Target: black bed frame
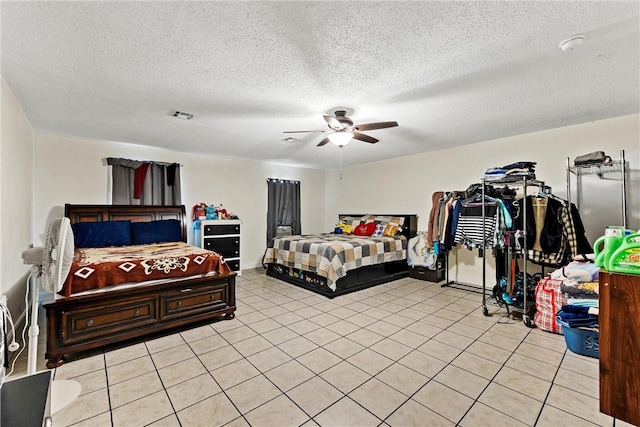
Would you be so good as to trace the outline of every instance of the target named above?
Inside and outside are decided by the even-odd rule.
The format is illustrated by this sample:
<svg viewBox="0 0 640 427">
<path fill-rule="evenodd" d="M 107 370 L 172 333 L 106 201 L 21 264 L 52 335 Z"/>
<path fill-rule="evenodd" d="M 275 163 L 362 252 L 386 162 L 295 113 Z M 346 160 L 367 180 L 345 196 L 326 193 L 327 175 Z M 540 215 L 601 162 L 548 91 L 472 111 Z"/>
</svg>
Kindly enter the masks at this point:
<svg viewBox="0 0 640 427">
<path fill-rule="evenodd" d="M 273 263 L 267 264 L 266 269 L 267 275 L 331 298 L 385 283 L 408 276 L 410 271 L 406 260 L 401 260 L 381 264 L 371 265 L 348 271 L 347 275 L 336 281 L 336 291 L 331 290 L 326 283 L 326 278 L 310 272 Z M 400 233 L 408 239 L 417 235 L 417 214 L 389 215 L 375 214 L 381 216 L 404 217 L 404 224 Z M 349 217 L 361 217 L 365 214 L 340 214 L 338 218 Z"/>
</svg>

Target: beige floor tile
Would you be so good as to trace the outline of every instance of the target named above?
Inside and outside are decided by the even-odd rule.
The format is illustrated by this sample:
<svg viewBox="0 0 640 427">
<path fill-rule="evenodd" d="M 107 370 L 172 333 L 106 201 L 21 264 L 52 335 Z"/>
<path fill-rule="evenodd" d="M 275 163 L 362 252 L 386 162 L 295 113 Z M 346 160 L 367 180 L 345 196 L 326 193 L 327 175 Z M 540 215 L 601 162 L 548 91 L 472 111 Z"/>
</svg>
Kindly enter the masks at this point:
<svg viewBox="0 0 640 427">
<path fill-rule="evenodd" d="M 348 338 L 344 337 L 345 338 L 340 338 L 330 343 L 325 345 L 324 348 L 330 351 L 340 357 L 345 359 L 357 353 L 365 348 L 364 346 L 355 342 Z"/>
<path fill-rule="evenodd" d="M 599 424 L 592 423 L 582 418 L 577 417 L 560 409 L 554 407 L 547 404 L 543 408 L 535 427 L 556 427 L 560 426 L 583 427 L 594 427 Z M 621 427 L 617 420 L 616 422 L 616 427 Z M 606 425 L 612 425 L 611 423 Z"/>
<path fill-rule="evenodd" d="M 345 337 L 346 338 L 365 347 L 368 347 L 384 339 L 384 336 L 377 333 L 364 328 L 361 328 L 350 334 Z"/>
<path fill-rule="evenodd" d="M 305 319 L 288 325 L 287 326 L 288 328 L 301 335 L 303 335 L 320 328 L 320 325 L 317 324 Z"/>
<path fill-rule="evenodd" d="M 180 334 L 184 340 L 188 343 L 199 340 L 209 337 L 219 335 L 210 325 L 205 325 L 198 327 L 194 328 L 183 331 Z"/>
<path fill-rule="evenodd" d="M 340 306 L 332 310 L 328 311 L 328 314 L 332 315 L 341 319 L 345 319 L 358 313 L 354 310 L 348 307 Z"/>
<path fill-rule="evenodd" d="M 211 371 L 221 367 L 239 360 L 243 358 L 243 357 L 236 349 L 229 345 L 228 346 L 200 355 L 199 358 L 207 370 Z"/>
<path fill-rule="evenodd" d="M 265 333 L 261 335 L 261 336 L 269 341 L 275 345 L 277 345 L 295 338 L 299 336 L 297 333 L 285 327 L 281 327 Z"/>
<path fill-rule="evenodd" d="M 464 352 L 451 362 L 453 365 L 466 370 L 489 380 L 493 378 L 502 367 L 502 365 L 500 364 L 468 352 Z"/>
<path fill-rule="evenodd" d="M 252 355 L 247 358 L 251 364 L 252 364 L 259 370 L 264 373 L 292 359 L 291 357 L 277 347 L 272 347 Z"/>
<path fill-rule="evenodd" d="M 310 370 L 295 360 L 292 360 L 281 365 L 263 374 L 281 390 L 285 392 L 313 377 L 315 374 Z"/>
<path fill-rule="evenodd" d="M 310 306 L 306 306 L 295 311 L 295 313 L 306 319 L 322 314 L 322 311 L 315 308 L 316 307 Z"/>
<path fill-rule="evenodd" d="M 314 377 L 309 380 L 295 387 L 287 392 L 288 397 L 293 401 L 310 416 L 313 417 L 337 401 L 345 395 L 320 377 Z"/>
<path fill-rule="evenodd" d="M 259 334 L 261 334 L 281 327 L 281 324 L 270 318 L 269 318 L 250 324 L 249 327 Z"/>
<path fill-rule="evenodd" d="M 472 373 L 464 370 L 452 365 L 449 365 L 434 377 L 435 380 L 474 399 L 480 395 L 489 382 L 490 381 Z"/>
<path fill-rule="evenodd" d="M 559 366 L 563 358 L 563 353 L 529 344 L 523 342 L 516 350 L 515 352 L 538 360 L 555 366 Z"/>
<path fill-rule="evenodd" d="M 224 391 L 240 412 L 244 414 L 250 411 L 283 393 L 271 382 L 264 376 L 264 375 L 259 375 Z"/>
<path fill-rule="evenodd" d="M 410 347 L 388 338 L 386 338 L 372 345 L 370 348 L 375 351 L 392 360 L 396 361 L 400 359 L 412 351 L 413 349 Z"/>
<path fill-rule="evenodd" d="M 534 424 L 543 405 L 541 402 L 505 387 L 495 383 L 491 383 L 478 399 L 478 401 L 515 419 L 527 425 L 534 425 Z"/>
<path fill-rule="evenodd" d="M 556 384 L 572 390 L 592 397 L 598 399 L 600 394 L 599 387 L 599 379 L 595 379 L 560 367 L 554 380 L 554 384 Z"/>
<path fill-rule="evenodd" d="M 113 425 L 119 427 L 147 425 L 166 417 L 174 412 L 166 392 L 163 390 L 117 408 L 112 411 Z"/>
<path fill-rule="evenodd" d="M 342 362 L 321 373 L 319 376 L 326 380 L 330 384 L 346 394 L 350 392 L 371 378 L 372 376 L 359 368 L 347 362 Z"/>
<path fill-rule="evenodd" d="M 106 388 L 107 386 L 106 370 L 98 370 L 73 378 L 73 380 L 78 382 L 81 386 L 81 394 L 86 394 L 101 389 Z"/>
<path fill-rule="evenodd" d="M 395 341 L 410 347 L 414 349 L 425 343 L 429 338 L 406 329 L 403 329 L 389 336 L 389 338 Z"/>
<path fill-rule="evenodd" d="M 460 320 L 466 316 L 467 315 L 450 309 L 450 305 L 447 305 L 446 307 L 436 311 L 432 314 L 446 319 L 449 320 L 456 322 Z"/>
<path fill-rule="evenodd" d="M 293 302 L 286 303 L 281 305 L 281 307 L 291 312 L 295 312 L 297 310 L 303 309 L 307 307 L 307 305 L 299 301 L 291 301 Z M 303 318 L 303 315 L 299 317 Z"/>
<path fill-rule="evenodd" d="M 377 319 L 373 317 L 360 313 L 358 313 L 346 319 L 348 321 L 361 327 L 365 327 L 377 321 Z"/>
<path fill-rule="evenodd" d="M 214 331 L 213 335 L 189 342 L 189 346 L 196 355 L 200 355 L 226 346 L 228 345 L 228 342 L 221 336 Z"/>
<path fill-rule="evenodd" d="M 245 359 L 241 359 L 211 371 L 210 372 L 218 384 L 224 389 L 226 389 L 252 378 L 260 374 L 258 370 Z"/>
<path fill-rule="evenodd" d="M 429 378 L 433 377 L 445 367 L 448 363 L 419 351 L 413 351 L 398 361 L 401 364 Z"/>
<path fill-rule="evenodd" d="M 400 364 L 396 363 L 377 374 L 376 378 L 404 394 L 408 397 L 412 395 L 429 381 L 429 378 L 420 374 L 413 370 Z"/>
<path fill-rule="evenodd" d="M 341 337 L 340 335 L 327 329 L 323 328 L 320 328 L 315 330 L 308 333 L 304 334 L 304 337 L 318 345 L 322 346 L 336 340 Z"/>
<path fill-rule="evenodd" d="M 229 320 L 225 319 L 218 320 L 211 323 L 210 325 L 214 330 L 220 334 L 240 327 L 244 326 L 244 324 L 238 320 L 234 318 Z"/>
<path fill-rule="evenodd" d="M 352 400 L 348 397 L 344 397 L 336 403 L 314 417 L 314 420 L 320 425 L 324 427 L 364 426 L 376 426 L 380 424 L 381 420 Z"/>
<path fill-rule="evenodd" d="M 106 412 L 91 418 L 84 420 L 72 425 L 72 427 L 90 427 L 107 426 L 111 426 L 111 412 Z M 55 427 L 62 427 L 65 425 L 58 423 L 56 420 Z"/>
<path fill-rule="evenodd" d="M 468 352 L 480 356 L 497 363 L 504 364 L 508 360 L 512 353 L 497 346 L 479 341 L 475 341 L 465 350 Z"/>
<path fill-rule="evenodd" d="M 372 378 L 348 394 L 349 397 L 379 418 L 384 419 L 388 416 L 398 407 L 407 400 L 407 396 L 392 388 L 376 378 Z"/>
<path fill-rule="evenodd" d="M 220 392 L 221 389 L 208 372 L 201 375 L 179 383 L 171 387 L 167 387 L 167 392 L 175 410 L 179 411 L 185 408 L 208 398 Z"/>
<path fill-rule="evenodd" d="M 318 347 L 316 344 L 303 337 L 298 337 L 285 342 L 278 345 L 278 347 L 292 357 L 298 357 Z"/>
<path fill-rule="evenodd" d="M 378 321 L 366 326 L 366 329 L 376 333 L 385 337 L 387 337 L 401 330 L 399 326 L 394 325 L 385 321 Z"/>
<path fill-rule="evenodd" d="M 268 319 L 268 317 L 262 313 L 258 311 L 254 311 L 246 314 L 237 314 L 235 318 L 246 325 L 250 325 L 257 322 L 267 319 Z M 258 298 L 260 297 L 255 297 Z"/>
<path fill-rule="evenodd" d="M 167 388 L 179 383 L 198 376 L 207 372 L 207 370 L 198 358 L 193 358 L 158 370 L 160 377 L 165 388 Z"/>
<path fill-rule="evenodd" d="M 473 343 L 474 339 L 469 337 L 452 332 L 448 330 L 444 330 L 439 333 L 435 335 L 432 339 L 445 344 L 449 345 L 458 349 L 462 350 L 466 349 L 469 345 Z"/>
<path fill-rule="evenodd" d="M 415 320 L 409 317 L 402 315 L 402 311 L 398 312 L 395 312 L 390 316 L 385 319 L 386 322 L 392 324 L 401 328 L 405 328 L 415 322 Z"/>
<path fill-rule="evenodd" d="M 86 421 L 91 419 L 101 414 L 108 413 L 110 409 L 109 404 L 108 392 L 106 388 L 103 388 L 90 393 L 84 394 L 80 396 L 68 406 L 64 408 L 53 416 L 53 425 L 58 426 L 64 426 Z"/>
<path fill-rule="evenodd" d="M 421 352 L 437 358 L 445 362 L 449 363 L 459 355 L 463 351 L 455 347 L 440 342 L 432 339 L 433 340 L 428 341 L 416 349 Z"/>
<path fill-rule="evenodd" d="M 564 353 L 567 347 L 564 337 L 561 335 L 548 332 L 537 329 L 533 329 L 529 335 L 524 339 L 524 343 L 540 348 L 552 350 L 557 352 Z"/>
<path fill-rule="evenodd" d="M 231 344 L 235 343 L 254 336 L 258 334 L 247 326 L 242 325 L 242 326 L 223 332 L 220 332 L 220 335 Z"/>
<path fill-rule="evenodd" d="M 112 408 L 116 408 L 164 389 L 157 372 L 153 371 L 122 382 L 121 382 L 109 387 L 110 404 Z"/>
<path fill-rule="evenodd" d="M 175 413 L 148 425 L 150 426 L 147 427 L 181 427 L 178 419 Z M 101 426 L 101 424 L 97 424 L 93 427 Z"/>
<path fill-rule="evenodd" d="M 448 328 L 454 325 L 455 321 L 431 314 L 422 319 L 421 322 L 423 322 L 439 328 L 444 329 Z"/>
<path fill-rule="evenodd" d="M 567 352 L 561 364 L 561 368 L 576 372 L 595 379 L 599 379 L 599 368 L 598 359 L 590 358 L 586 356 L 576 355 L 570 352 Z"/>
<path fill-rule="evenodd" d="M 523 427 L 527 425 L 520 422 L 500 412 L 481 403 L 476 403 L 465 416 L 460 423 L 460 426 L 465 427 L 490 426 L 498 426 Z"/>
<path fill-rule="evenodd" d="M 318 348 L 297 358 L 296 360 L 316 374 L 320 373 L 342 361 L 342 359 L 323 348 Z"/>
<path fill-rule="evenodd" d="M 601 425 L 611 425 L 611 417 L 600 412 L 599 407 L 599 400 L 595 398 L 574 391 L 558 385 L 553 385 L 547 398 L 547 404 L 561 410 L 576 416 Z"/>
<path fill-rule="evenodd" d="M 299 426 L 309 420 L 309 416 L 297 406 L 284 394 L 274 399 L 246 414 L 245 417 L 251 426 L 277 426 L 281 427 L 292 426 Z"/>
<path fill-rule="evenodd" d="M 148 356 L 149 352 L 146 345 L 143 343 L 139 343 L 133 345 L 110 351 L 104 353 L 104 355 L 106 366 L 112 366 L 141 357 Z"/>
<path fill-rule="evenodd" d="M 547 364 L 543 362 L 514 352 L 505 365 L 505 366 L 534 376 L 549 382 L 553 381 L 558 369 L 558 366 Z"/>
<path fill-rule="evenodd" d="M 390 417 L 386 419 L 386 424 L 392 427 L 422 427 L 426 426 L 433 427 L 442 427 L 455 426 L 455 423 L 450 421 L 422 405 L 411 399 L 410 399 L 397 409 Z"/>
<path fill-rule="evenodd" d="M 241 416 L 237 418 L 226 424 L 225 423 L 225 427 L 251 427 L 248 423 L 244 417 Z"/>
<path fill-rule="evenodd" d="M 149 356 L 139 358 L 113 366 L 107 368 L 107 372 L 108 382 L 110 386 L 144 374 L 155 370 L 156 368 L 154 365 L 150 356 Z"/>
<path fill-rule="evenodd" d="M 336 333 L 341 336 L 345 336 L 361 328 L 356 325 L 345 320 L 340 320 L 336 322 L 326 326 L 326 329 Z"/>
<path fill-rule="evenodd" d="M 191 348 L 187 344 L 183 344 L 166 350 L 164 350 L 151 354 L 151 357 L 156 368 L 156 369 L 160 369 L 164 367 L 169 366 L 182 361 L 195 357 L 195 354 Z"/>
<path fill-rule="evenodd" d="M 474 400 L 457 391 L 435 381 L 430 381 L 411 398 L 416 401 L 452 422 L 457 423 L 464 415 L 473 404 Z"/>
<path fill-rule="evenodd" d="M 522 341 L 518 339 L 508 337 L 488 331 L 478 338 L 478 341 L 494 345 L 510 352 L 513 352 L 520 345 Z"/>
<path fill-rule="evenodd" d="M 64 364 L 55 369 L 55 379 L 72 379 L 83 374 L 105 369 L 105 364 L 104 355 L 96 355 L 90 357 L 76 360 Z M 26 366 L 26 359 L 25 361 L 25 368 Z"/>
<path fill-rule="evenodd" d="M 162 337 L 147 341 L 145 343 L 148 349 L 149 353 L 155 353 L 185 344 L 184 340 L 180 334 L 172 334 Z"/>
<path fill-rule="evenodd" d="M 198 427 L 223 426 L 241 415 L 224 393 L 219 393 L 214 396 L 182 410 L 177 413 L 178 418 L 182 426 Z"/>
<path fill-rule="evenodd" d="M 514 390 L 525 395 L 540 401 L 544 401 L 551 386 L 551 383 L 517 370 L 504 366 L 494 379 L 494 382 Z"/>
<path fill-rule="evenodd" d="M 288 325 L 302 320 L 304 319 L 300 316 L 294 313 L 290 312 L 285 313 L 274 317 L 275 322 L 276 321 L 282 325 Z"/>
<path fill-rule="evenodd" d="M 359 367 L 371 375 L 375 375 L 382 371 L 393 363 L 393 360 L 386 357 L 369 349 L 365 349 L 348 358 L 347 361 L 354 365 Z"/>
<path fill-rule="evenodd" d="M 321 326 L 325 327 L 336 322 L 340 320 L 341 319 L 337 317 L 327 313 L 322 313 L 307 319 Z"/>
<path fill-rule="evenodd" d="M 274 346 L 271 343 L 261 336 L 255 336 L 233 344 L 234 348 L 245 357 L 247 357 L 251 355 L 267 349 Z"/>
</svg>

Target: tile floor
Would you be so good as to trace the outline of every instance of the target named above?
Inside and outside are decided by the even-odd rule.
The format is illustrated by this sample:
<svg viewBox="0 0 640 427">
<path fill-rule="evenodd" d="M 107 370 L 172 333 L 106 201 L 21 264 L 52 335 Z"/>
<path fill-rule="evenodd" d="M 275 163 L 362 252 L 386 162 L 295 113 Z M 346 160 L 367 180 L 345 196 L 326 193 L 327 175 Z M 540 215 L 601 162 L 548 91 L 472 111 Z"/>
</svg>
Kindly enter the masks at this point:
<svg viewBox="0 0 640 427">
<path fill-rule="evenodd" d="M 101 352 L 72 361 L 56 370 L 54 378 L 79 380 L 84 391 L 74 403 L 53 416 L 54 426 L 316 426 L 602 426 L 627 425 L 599 412 L 598 391 L 598 360 L 568 352 L 563 337 L 525 327 L 521 320 L 506 317 L 502 308 L 490 306 L 491 317 L 481 315 L 481 295 L 408 278 L 332 299 L 269 278 L 260 269 L 244 271 L 237 281 L 237 314 L 235 320 L 219 322 Z"/>
</svg>

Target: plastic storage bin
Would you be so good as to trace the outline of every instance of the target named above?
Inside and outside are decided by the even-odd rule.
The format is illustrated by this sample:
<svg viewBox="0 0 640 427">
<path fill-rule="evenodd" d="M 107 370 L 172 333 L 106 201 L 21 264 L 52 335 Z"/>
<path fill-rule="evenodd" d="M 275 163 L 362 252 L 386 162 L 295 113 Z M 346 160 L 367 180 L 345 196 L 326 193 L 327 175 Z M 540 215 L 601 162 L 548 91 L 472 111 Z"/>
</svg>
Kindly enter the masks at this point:
<svg viewBox="0 0 640 427">
<path fill-rule="evenodd" d="M 558 324 L 562 325 L 562 331 L 564 335 L 565 341 L 568 349 L 575 353 L 595 358 L 599 358 L 599 333 L 597 329 L 591 328 L 572 328 L 558 316 L 556 319 Z"/>
</svg>

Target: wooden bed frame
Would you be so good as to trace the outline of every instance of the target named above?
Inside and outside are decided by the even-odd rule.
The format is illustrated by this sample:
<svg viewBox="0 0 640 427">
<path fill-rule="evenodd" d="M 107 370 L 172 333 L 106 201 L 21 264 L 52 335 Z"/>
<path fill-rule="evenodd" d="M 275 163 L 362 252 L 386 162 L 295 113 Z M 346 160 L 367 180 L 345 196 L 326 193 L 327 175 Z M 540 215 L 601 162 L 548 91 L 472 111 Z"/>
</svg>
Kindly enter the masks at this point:
<svg viewBox="0 0 640 427">
<path fill-rule="evenodd" d="M 170 329 L 187 326 L 216 318 L 233 319 L 236 311 L 235 292 L 236 273 L 232 273 L 180 280 L 159 284 L 142 284 L 135 286 L 67 297 L 58 296 L 55 300 L 44 303 L 47 319 L 47 368 L 53 368 L 65 363 L 67 354 L 80 352 Z M 130 220 L 135 223 L 166 219 L 177 219 L 181 221 L 183 239 L 186 243 L 187 218 L 184 206 L 90 205 L 76 205 L 66 204 L 65 213 L 72 223 L 117 220 Z"/>
<path fill-rule="evenodd" d="M 348 271 L 347 275 L 336 281 L 336 291 L 331 290 L 326 284 L 326 278 L 312 272 L 304 271 L 274 263 L 267 264 L 266 275 L 273 277 L 331 298 L 385 283 L 408 276 L 410 271 L 406 259 L 386 263 L 367 266 Z M 381 216 L 404 217 L 404 222 L 401 234 L 409 239 L 417 234 L 417 215 L 413 214 L 406 215 L 375 215 Z M 338 218 L 349 217 L 361 217 L 365 214 L 340 214 Z"/>
</svg>

